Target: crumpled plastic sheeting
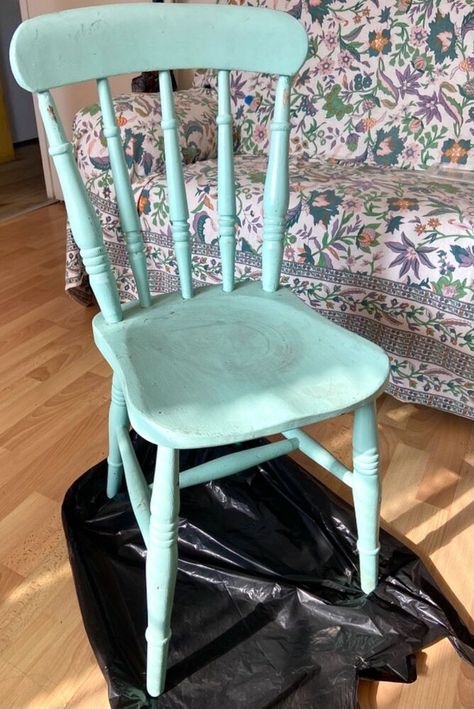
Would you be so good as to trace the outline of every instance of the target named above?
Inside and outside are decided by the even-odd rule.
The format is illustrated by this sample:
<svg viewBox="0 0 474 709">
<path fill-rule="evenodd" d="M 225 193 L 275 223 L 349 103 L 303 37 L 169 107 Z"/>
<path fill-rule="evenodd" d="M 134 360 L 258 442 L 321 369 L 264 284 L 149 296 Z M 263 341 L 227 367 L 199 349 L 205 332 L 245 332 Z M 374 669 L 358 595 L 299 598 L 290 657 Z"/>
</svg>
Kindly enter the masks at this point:
<svg viewBox="0 0 474 709">
<path fill-rule="evenodd" d="M 415 554 L 387 533 L 381 532 L 380 582 L 376 590 L 366 598 L 358 586 L 354 511 L 322 486 L 291 459 L 284 457 L 232 477 L 182 490 L 179 536 L 179 568 L 172 619 L 172 635 L 165 695 L 153 700 L 145 692 L 145 548 L 125 491 L 112 500 L 105 498 L 106 464 L 105 460 L 80 477 L 68 491 L 63 506 L 63 520 L 78 597 L 88 637 L 108 684 L 112 709 L 168 708 L 173 709 L 251 709 L 288 708 L 356 709 L 358 677 L 407 682 L 416 680 L 414 652 L 447 635 L 459 653 L 474 664 L 474 639 Z M 183 470 L 234 450 L 228 447 L 187 452 L 180 455 Z M 153 473 L 156 448 L 133 434 L 137 455 L 150 481 Z"/>
</svg>

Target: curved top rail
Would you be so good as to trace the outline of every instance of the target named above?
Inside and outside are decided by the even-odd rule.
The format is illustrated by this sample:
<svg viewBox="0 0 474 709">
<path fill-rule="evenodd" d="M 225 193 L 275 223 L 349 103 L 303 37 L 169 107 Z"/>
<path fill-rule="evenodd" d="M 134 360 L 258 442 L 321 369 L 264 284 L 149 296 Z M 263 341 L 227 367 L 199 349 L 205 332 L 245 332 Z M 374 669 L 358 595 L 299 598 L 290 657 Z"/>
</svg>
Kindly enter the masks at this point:
<svg viewBox="0 0 474 709">
<path fill-rule="evenodd" d="M 10 59 L 14 75 L 19 84 L 27 90 L 38 92 L 59 86 L 114 75 L 151 70 L 206 68 L 225 70 L 233 69 L 285 75 L 295 74 L 304 61 L 307 50 L 307 33 L 296 19 L 283 12 L 253 7 L 205 5 L 182 5 L 143 3 L 80 8 L 36 17 L 21 24 L 14 34 L 10 49 Z"/>
</svg>

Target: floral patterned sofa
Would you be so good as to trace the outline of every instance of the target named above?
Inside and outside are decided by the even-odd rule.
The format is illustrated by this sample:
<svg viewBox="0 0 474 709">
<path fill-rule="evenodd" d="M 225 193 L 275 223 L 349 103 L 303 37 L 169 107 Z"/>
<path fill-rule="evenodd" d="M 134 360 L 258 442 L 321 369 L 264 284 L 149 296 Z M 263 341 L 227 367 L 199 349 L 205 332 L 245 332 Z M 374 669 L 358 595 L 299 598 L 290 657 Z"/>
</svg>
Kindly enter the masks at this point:
<svg viewBox="0 0 474 709">
<path fill-rule="evenodd" d="M 474 308 L 473 297 L 474 249 L 474 8 L 471 0 L 251 0 L 247 4 L 272 6 L 290 12 L 304 24 L 311 39 L 307 62 L 293 83 L 291 147 L 291 193 L 284 253 L 283 282 L 324 315 L 380 344 L 391 355 L 390 393 L 401 400 L 415 402 L 474 418 Z M 115 104 L 146 247 L 152 291 L 160 293 L 178 289 L 177 271 L 165 202 L 159 94 L 136 94 L 117 98 Z M 193 261 L 196 286 L 220 280 L 216 202 L 216 79 L 212 73 L 196 73 L 193 89 L 175 93 L 193 235 Z M 235 124 L 237 198 L 240 220 L 238 227 L 237 266 L 239 278 L 258 278 L 260 271 L 263 178 L 274 78 L 233 72 L 232 93 Z M 98 213 L 123 301 L 136 296 L 121 233 L 99 108 L 95 105 L 82 110 L 75 120 L 74 140 L 79 167 Z M 90 303 L 91 295 L 77 247 L 69 234 L 67 262 L 67 288 L 81 301 Z"/>
</svg>

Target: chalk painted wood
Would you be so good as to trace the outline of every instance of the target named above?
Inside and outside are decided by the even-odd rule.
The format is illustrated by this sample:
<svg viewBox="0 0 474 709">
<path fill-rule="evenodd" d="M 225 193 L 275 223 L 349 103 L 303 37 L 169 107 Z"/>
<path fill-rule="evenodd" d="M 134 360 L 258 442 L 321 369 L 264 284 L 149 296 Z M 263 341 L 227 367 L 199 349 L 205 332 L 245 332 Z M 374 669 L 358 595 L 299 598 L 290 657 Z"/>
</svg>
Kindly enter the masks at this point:
<svg viewBox="0 0 474 709">
<path fill-rule="evenodd" d="M 151 497 L 151 513 L 149 533 L 149 543 L 146 562 L 146 579 L 148 624 L 146 632 L 147 648 L 147 688 L 150 696 L 158 696 L 164 690 L 169 642 L 171 634 L 170 621 L 177 570 L 177 546 L 179 499 L 179 467 L 177 451 L 160 445 L 157 452 L 153 491 Z"/>
<path fill-rule="evenodd" d="M 124 426 L 118 429 L 116 433 L 126 479 L 130 500 L 138 525 L 143 537 L 146 546 L 149 547 L 150 505 L 151 493 L 139 463 L 132 443 L 130 437 L 128 427 Z"/>
<path fill-rule="evenodd" d="M 298 22 L 284 13 L 260 8 L 227 6 L 150 4 L 114 5 L 75 9 L 36 17 L 21 24 L 13 37 L 10 57 L 15 78 L 24 89 L 37 92 L 55 87 L 97 78 L 145 71 L 205 68 L 264 72 L 270 74 L 294 75 L 305 60 L 308 44 L 305 30 Z M 131 28 L 140 28 L 139 40 Z M 22 56 L 23 47 L 28 47 L 28 56 Z"/>
<path fill-rule="evenodd" d="M 361 587 L 366 594 L 374 590 L 377 584 L 379 544 L 379 526 L 380 494 L 378 438 L 375 405 L 373 401 L 355 410 L 353 430 L 353 497 L 357 524 L 358 538 L 357 547 L 359 551 Z"/>
<path fill-rule="evenodd" d="M 233 153 L 233 138 L 230 87 L 230 76 L 228 71 L 218 71 L 218 114 L 217 118 L 218 130 L 218 199 L 219 239 L 222 267 L 223 290 L 230 293 L 234 287 L 235 253 L 235 233 L 237 217 L 236 210 L 235 183 Z"/>
<path fill-rule="evenodd" d="M 72 233 L 79 248 L 84 265 L 89 276 L 90 284 L 106 322 L 113 323 L 122 320 L 122 312 L 115 280 L 111 270 L 109 258 L 103 242 L 101 227 L 97 216 L 87 194 L 74 159 L 71 144 L 67 141 L 63 127 L 52 96 L 48 90 L 38 94 L 38 103 L 49 146 L 49 153 L 52 157 L 61 185 Z"/>
<path fill-rule="evenodd" d="M 264 290 L 271 292 L 276 290 L 279 286 L 283 249 L 283 238 L 285 230 L 289 199 L 289 172 L 288 159 L 289 121 L 290 77 L 280 76 L 277 86 L 275 106 L 270 139 L 269 159 L 264 191 L 264 208 L 262 262 L 262 282 Z"/>
<path fill-rule="evenodd" d="M 268 444 L 226 455 L 182 472 L 179 479 L 180 489 L 212 480 L 216 480 L 245 470 L 273 459 L 282 455 L 286 455 L 297 449 L 299 445 L 296 438 Z"/>
<path fill-rule="evenodd" d="M 164 294 L 146 312 L 137 305 L 124 306 L 124 319 L 119 327 L 108 327 L 100 314 L 94 318 L 93 327 L 96 344 L 122 382 L 131 424 L 147 440 L 177 449 L 216 445 L 248 440 L 298 428 L 352 409 L 371 400 L 383 390 L 389 371 L 388 358 L 378 346 L 336 325 L 310 308 L 285 287 L 270 293 L 264 291 L 260 282 L 237 283 L 232 293 L 224 293 L 219 285 L 196 289 L 193 297 L 186 301 L 177 293 Z"/>
<path fill-rule="evenodd" d="M 168 192 L 169 214 L 178 266 L 182 298 L 192 298 L 192 273 L 189 216 L 177 127 L 177 121 L 174 106 L 172 83 L 169 71 L 159 72 L 159 79 L 162 119 L 161 124 L 163 132 L 167 188 Z"/>
<path fill-rule="evenodd" d="M 178 449 L 246 441 L 283 432 L 288 440 L 238 453 L 182 473 L 183 486 L 228 474 L 298 448 L 353 488 L 358 527 L 362 590 L 369 592 L 375 587 L 377 575 L 379 486 L 374 400 L 387 383 L 389 363 L 382 349 L 318 315 L 287 289 L 278 289 L 288 202 L 288 141 L 291 74 L 299 68 L 306 54 L 307 39 L 296 19 L 282 13 L 252 8 L 222 6 L 148 5 L 80 9 L 29 21 L 16 30 L 11 52 L 13 70 L 21 86 L 37 92 L 50 146 L 64 192 L 71 225 L 102 312 L 93 319 L 94 341 L 115 372 L 109 421 L 110 439 L 108 494 L 118 491 L 123 467 L 131 502 L 147 546 L 147 688 L 152 697 L 164 692 L 172 601 L 176 575 L 179 496 Z M 137 221 L 106 76 L 159 67 L 169 209 L 182 292 L 149 300 Z M 224 292 L 219 286 L 198 289 L 193 298 L 188 212 L 169 68 L 219 68 L 219 207 L 221 247 L 225 255 Z M 279 73 L 264 200 L 263 283 L 234 283 L 233 264 L 235 205 L 228 71 L 233 68 Z M 97 79 L 123 228 L 127 234 L 141 301 L 121 307 L 96 216 L 80 178 L 48 88 L 89 78 Z M 354 473 L 299 429 L 306 425 L 354 410 Z M 128 433 L 129 420 L 138 433 L 159 446 L 152 494 L 138 464 Z M 140 42 L 130 31 L 131 25 L 141 27 Z"/>
<path fill-rule="evenodd" d="M 117 436 L 119 430 L 123 427 L 127 427 L 129 423 L 125 400 L 123 395 L 122 388 L 117 375 L 113 375 L 111 390 L 111 399 L 109 413 L 109 444 L 108 465 L 107 488 L 107 494 L 109 498 L 113 498 L 119 490 L 121 485 L 123 474 L 123 465 Z"/>
<path fill-rule="evenodd" d="M 320 465 L 335 477 L 348 486 L 352 488 L 353 480 L 353 473 L 344 466 L 337 458 L 305 432 L 299 429 L 292 430 L 283 432 L 283 435 L 291 440 L 295 438 L 298 442 L 298 446 L 301 451 L 312 460 Z"/>
<path fill-rule="evenodd" d="M 124 153 L 121 137 L 114 110 L 108 79 L 104 78 L 97 81 L 98 91 L 102 114 L 104 136 L 106 138 L 120 218 L 121 228 L 124 236 L 127 252 L 134 277 L 140 302 L 145 307 L 149 306 L 151 302 L 144 245 L 138 216 L 137 207 L 133 195 Z"/>
</svg>

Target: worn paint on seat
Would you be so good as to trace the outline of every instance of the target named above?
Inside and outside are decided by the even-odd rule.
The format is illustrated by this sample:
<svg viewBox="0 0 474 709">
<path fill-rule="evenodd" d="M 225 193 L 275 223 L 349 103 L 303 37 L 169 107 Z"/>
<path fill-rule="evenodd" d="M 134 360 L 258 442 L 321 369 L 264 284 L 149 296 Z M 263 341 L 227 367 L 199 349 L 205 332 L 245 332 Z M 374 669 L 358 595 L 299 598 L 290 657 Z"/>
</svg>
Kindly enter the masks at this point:
<svg viewBox="0 0 474 709">
<path fill-rule="evenodd" d="M 257 282 L 239 284 L 232 293 L 223 294 L 220 285 L 198 289 L 192 299 L 184 300 L 177 294 L 168 294 L 157 298 L 145 313 L 137 304 L 125 308 L 123 322 L 108 326 L 101 314 L 95 317 L 93 327 L 97 345 L 123 383 L 127 408 L 133 427 L 142 435 L 153 442 L 177 448 L 208 446 L 246 440 L 301 426 L 349 410 L 367 401 L 383 389 L 388 375 L 388 360 L 376 345 L 335 325 L 309 308 L 286 288 L 267 294 Z"/>
</svg>

